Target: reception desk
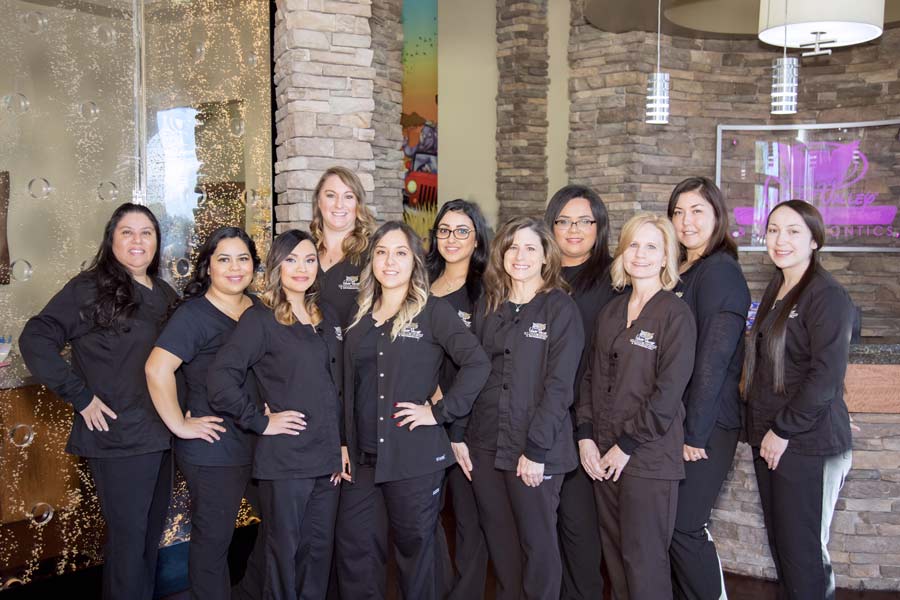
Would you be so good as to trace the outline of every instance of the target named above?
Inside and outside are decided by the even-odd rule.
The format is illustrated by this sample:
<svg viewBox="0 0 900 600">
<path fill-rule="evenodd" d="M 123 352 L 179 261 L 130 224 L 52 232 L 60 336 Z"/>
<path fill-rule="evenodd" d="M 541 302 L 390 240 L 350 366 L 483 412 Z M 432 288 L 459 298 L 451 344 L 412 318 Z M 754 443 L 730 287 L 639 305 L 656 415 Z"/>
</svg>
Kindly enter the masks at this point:
<svg viewBox="0 0 900 600">
<path fill-rule="evenodd" d="M 860 429 L 853 432 L 853 467 L 841 492 L 832 524 L 829 547 L 838 588 L 900 590 L 900 345 L 858 345 L 851 347 L 850 363 L 845 381 L 847 402 L 854 424 Z M 775 579 L 775 571 L 769 550 L 749 447 L 742 443 L 738 447 L 733 467 L 712 514 L 710 531 L 716 542 L 723 567 L 726 571 L 767 579 Z"/>
</svg>

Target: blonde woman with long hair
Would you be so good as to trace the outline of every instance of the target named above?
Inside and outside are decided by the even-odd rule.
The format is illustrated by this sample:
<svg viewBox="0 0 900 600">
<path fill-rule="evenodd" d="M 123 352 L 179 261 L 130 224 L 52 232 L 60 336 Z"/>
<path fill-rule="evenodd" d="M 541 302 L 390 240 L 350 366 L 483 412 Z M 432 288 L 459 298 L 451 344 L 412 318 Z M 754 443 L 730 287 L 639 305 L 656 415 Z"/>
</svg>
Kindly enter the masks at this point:
<svg viewBox="0 0 900 600">
<path fill-rule="evenodd" d="M 309 228 L 318 253 L 320 270 L 318 275 L 321 301 L 332 306 L 336 311 L 342 327 L 347 326 L 357 310 L 356 298 L 359 287 L 359 279 L 370 237 L 377 223 L 366 205 L 366 193 L 360 178 L 352 171 L 340 165 L 327 169 L 320 178 L 314 191 L 313 217 Z"/>
<path fill-rule="evenodd" d="M 491 360 L 492 372 L 467 422 L 450 427 L 457 460 L 474 487 L 481 522 L 497 578 L 497 600 L 528 599 L 559 600 L 562 572 L 557 531 L 557 509 L 564 475 L 578 465 L 569 410 L 574 397 L 573 383 L 583 347 L 584 334 L 579 311 L 561 275 L 561 252 L 545 222 L 531 218 L 515 218 L 504 225 L 493 240 L 485 280 L 485 296 L 478 302 L 473 317 L 473 329 Z"/>
<path fill-rule="evenodd" d="M 679 482 L 685 476 L 682 457 L 684 408 L 681 400 L 693 370 L 696 330 L 690 307 L 671 291 L 678 282 L 679 247 L 674 228 L 666 217 L 649 213 L 639 213 L 624 224 L 611 268 L 611 279 L 615 290 L 631 290 L 611 300 L 597 316 L 590 354 L 576 408 L 578 445 L 582 466 L 594 482 L 604 559 L 608 568 L 613 597 L 635 600 L 663 600 L 673 598 L 668 549 L 673 535 Z"/>
<path fill-rule="evenodd" d="M 330 571 L 321 567 L 330 564 L 341 469 L 340 393 L 342 346 L 341 327 L 331 307 L 318 305 L 318 254 L 309 233 L 292 229 L 277 236 L 266 261 L 266 287 L 260 303 L 246 310 L 228 341 L 219 352 L 208 376 L 209 404 L 215 412 L 232 418 L 241 427 L 261 435 L 254 452 L 253 477 L 258 479 L 264 519 L 265 573 L 263 596 L 274 600 L 298 598 L 325 599 Z M 264 405 L 256 404 L 242 386 L 252 371 Z"/>
<path fill-rule="evenodd" d="M 429 295 L 429 284 L 421 242 L 413 230 L 402 222 L 387 222 L 371 238 L 368 260 L 361 273 L 358 311 L 345 336 L 343 401 L 347 464 L 343 475 L 354 483 L 342 489 L 336 531 L 336 559 L 340 592 L 342 598 L 385 598 L 388 527 L 392 532 L 403 598 L 426 600 L 437 598 L 435 579 L 435 538 L 444 470 L 455 463 L 445 428 L 436 426 L 467 416 L 491 368 L 477 340 L 446 301 Z M 437 387 L 445 354 L 460 367 L 457 374 L 436 405 L 429 400 Z"/>
</svg>

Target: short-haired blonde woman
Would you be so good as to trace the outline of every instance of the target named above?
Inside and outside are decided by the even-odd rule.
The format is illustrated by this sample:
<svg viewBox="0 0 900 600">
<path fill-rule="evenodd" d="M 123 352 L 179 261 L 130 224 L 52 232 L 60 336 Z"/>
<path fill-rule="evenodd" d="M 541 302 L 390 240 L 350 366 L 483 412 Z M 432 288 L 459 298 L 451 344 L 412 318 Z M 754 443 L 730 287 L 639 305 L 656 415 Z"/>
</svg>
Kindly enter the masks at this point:
<svg viewBox="0 0 900 600">
<path fill-rule="evenodd" d="M 388 527 L 392 532 L 403 598 L 429 600 L 438 597 L 435 582 L 435 534 L 440 506 L 440 490 L 445 469 L 455 463 L 445 428 L 436 426 L 467 416 L 490 371 L 489 362 L 478 342 L 446 300 L 429 295 L 429 283 L 421 242 L 409 225 L 394 221 L 383 224 L 371 237 L 368 260 L 361 273 L 358 311 L 345 336 L 343 395 L 346 456 L 345 477 L 353 482 L 341 491 L 336 532 L 336 564 L 341 598 L 385 598 Z M 437 387 L 445 355 L 460 367 L 438 404 L 429 401 Z"/>
<path fill-rule="evenodd" d="M 594 482 L 604 553 L 614 597 L 635 600 L 663 600 L 673 598 L 668 551 L 674 529 L 679 481 L 685 476 L 682 457 L 684 408 L 681 399 L 692 372 L 696 337 L 695 321 L 688 306 L 671 291 L 678 281 L 679 248 L 674 228 L 665 216 L 639 212 L 624 225 L 611 269 L 612 283 L 617 290 L 630 286 L 631 292 L 612 299 L 599 314 L 595 326 L 591 355 L 583 381 L 577 409 L 577 435 L 582 465 Z"/>
<path fill-rule="evenodd" d="M 357 311 L 356 298 L 359 287 L 359 277 L 365 257 L 369 237 L 375 229 L 377 223 L 366 205 L 366 193 L 360 179 L 353 171 L 341 166 L 330 167 L 323 173 L 314 191 L 313 214 L 310 229 L 318 254 L 320 271 L 318 277 L 321 303 L 330 305 L 336 310 L 340 325 L 346 327 Z"/>
<path fill-rule="evenodd" d="M 522 217 L 506 222 L 493 241 L 485 278 L 485 296 L 477 303 L 472 326 L 492 362 L 490 375 L 467 423 L 453 424 L 451 435 L 458 461 L 472 481 L 480 517 L 497 578 L 497 599 L 559 600 L 562 572 L 557 530 L 557 509 L 564 475 L 578 465 L 569 410 L 574 397 L 573 383 L 583 348 L 584 334 L 580 313 L 561 274 L 561 253 L 553 236 L 542 220 Z"/>
<path fill-rule="evenodd" d="M 326 598 L 330 562 L 341 469 L 339 384 L 341 380 L 341 330 L 331 307 L 318 305 L 318 256 L 310 235 L 300 230 L 288 230 L 275 238 L 266 263 L 266 288 L 259 303 L 244 311 L 235 329 L 209 369 L 207 381 L 210 409 L 231 418 L 240 427 L 261 435 L 255 447 L 252 474 L 258 481 L 264 522 L 265 578 L 262 596 L 269 599 L 295 599 L 302 588 L 304 599 Z M 264 405 L 256 403 L 243 384 L 253 371 Z"/>
</svg>

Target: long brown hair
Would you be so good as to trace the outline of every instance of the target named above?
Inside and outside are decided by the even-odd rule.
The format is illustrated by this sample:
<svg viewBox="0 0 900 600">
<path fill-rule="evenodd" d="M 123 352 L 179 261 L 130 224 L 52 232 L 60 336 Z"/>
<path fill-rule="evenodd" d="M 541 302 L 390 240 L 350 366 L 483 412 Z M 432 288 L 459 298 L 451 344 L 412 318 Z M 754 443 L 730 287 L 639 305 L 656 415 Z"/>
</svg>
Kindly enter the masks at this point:
<svg viewBox="0 0 900 600">
<path fill-rule="evenodd" d="M 713 207 L 715 219 L 715 226 L 701 257 L 702 259 L 720 250 L 725 252 L 737 260 L 738 256 L 736 243 L 728 233 L 729 225 L 728 211 L 725 203 L 723 194 L 719 187 L 709 178 L 700 176 L 695 176 L 685 179 L 676 185 L 669 198 L 667 212 L 668 218 L 672 220 L 679 196 L 683 193 L 696 192 Z M 686 249 L 679 242 L 680 252 L 680 261 L 684 262 L 687 257 Z"/>
<path fill-rule="evenodd" d="M 371 212 L 366 205 L 366 192 L 358 176 L 352 170 L 339 166 L 335 166 L 326 170 L 320 178 L 314 191 L 313 198 L 313 217 L 310 225 L 310 229 L 315 246 L 318 252 L 325 252 L 325 245 L 323 219 L 322 213 L 319 207 L 319 195 L 327 179 L 332 176 L 336 176 L 347 186 L 351 189 L 357 201 L 355 227 L 342 241 L 342 251 L 345 257 L 354 265 L 359 265 L 362 261 L 368 245 L 368 238 L 376 228 L 376 222 Z"/>
<path fill-rule="evenodd" d="M 565 186 L 556 192 L 551 198 L 546 209 L 544 218 L 548 227 L 553 231 L 555 221 L 570 200 L 582 198 L 588 201 L 596 228 L 596 238 L 589 257 L 580 271 L 572 281 L 572 288 L 577 291 L 584 291 L 600 284 L 606 270 L 611 266 L 612 260 L 609 249 L 610 228 L 607 209 L 600 196 L 592 189 L 586 186 L 572 184 Z"/>
<path fill-rule="evenodd" d="M 400 331 L 414 320 L 424 308 L 428 299 L 430 287 L 424 252 L 420 238 L 410 226 L 401 221 L 388 221 L 376 230 L 369 243 L 368 257 L 360 275 L 359 290 L 357 298 L 358 310 L 348 330 L 358 324 L 373 308 L 382 295 L 382 287 L 375 277 L 373 271 L 374 248 L 388 232 L 399 230 L 404 234 L 413 257 L 413 267 L 405 300 L 395 317 L 391 333 L 391 341 L 395 340 Z"/>
<path fill-rule="evenodd" d="M 511 278 L 504 268 L 504 255 L 512 244 L 515 233 L 523 229 L 531 229 L 540 239 L 544 254 L 545 262 L 541 269 L 543 284 L 538 293 L 559 289 L 567 292 L 571 289 L 562 277 L 561 264 L 561 252 L 553 235 L 542 220 L 530 217 L 514 217 L 502 225 L 492 242 L 489 261 L 484 277 L 484 286 L 486 302 L 486 314 L 496 311 L 509 298 L 512 287 Z"/>
<path fill-rule="evenodd" d="M 277 236 L 273 242 L 266 261 L 265 278 L 265 288 L 260 298 L 264 305 L 272 309 L 277 322 L 283 325 L 292 325 L 298 321 L 283 288 L 281 278 L 281 264 L 298 244 L 307 240 L 314 244 L 311 235 L 298 229 L 293 229 L 284 232 Z M 319 282 L 317 278 L 304 294 L 304 305 L 313 325 L 318 325 L 322 319 L 322 314 L 318 306 L 319 290 Z M 316 276 L 317 268 L 312 275 Z"/>
<path fill-rule="evenodd" d="M 766 319 L 772 311 L 776 311 L 774 321 L 764 332 L 766 336 L 766 349 L 771 358 L 774 374 L 774 393 L 784 393 L 785 339 L 789 315 L 819 268 L 819 253 L 825 242 L 825 226 L 821 215 L 815 207 L 805 201 L 797 200 L 788 200 L 778 205 L 769 213 L 766 224 L 767 230 L 772 214 L 783 207 L 789 208 L 799 214 L 809 229 L 817 246 L 812 252 L 809 264 L 800 280 L 774 308 L 778 292 L 784 281 L 783 271 L 779 268 L 768 284 L 761 301 L 750 333 L 746 341 L 746 351 L 744 359 L 744 396 L 748 399 L 755 374 L 757 354 L 757 340 Z"/>
</svg>

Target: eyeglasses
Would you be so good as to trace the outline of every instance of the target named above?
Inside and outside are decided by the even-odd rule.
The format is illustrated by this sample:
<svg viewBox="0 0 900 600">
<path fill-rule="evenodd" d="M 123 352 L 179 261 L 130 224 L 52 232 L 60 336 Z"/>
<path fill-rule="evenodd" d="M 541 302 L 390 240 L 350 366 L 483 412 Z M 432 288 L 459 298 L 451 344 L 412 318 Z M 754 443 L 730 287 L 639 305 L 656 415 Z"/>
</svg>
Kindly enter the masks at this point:
<svg viewBox="0 0 900 600">
<path fill-rule="evenodd" d="M 448 239 L 452 233 L 457 240 L 466 240 L 472 232 L 471 229 L 464 227 L 457 228 L 452 230 L 444 227 L 441 227 L 433 231 L 438 239 Z"/>
<path fill-rule="evenodd" d="M 574 220 L 566 218 L 560 218 L 553 221 L 554 225 L 555 226 L 562 229 L 569 229 L 574 225 L 581 229 L 585 229 L 596 223 L 596 220 L 585 218 L 581 218 Z"/>
</svg>

